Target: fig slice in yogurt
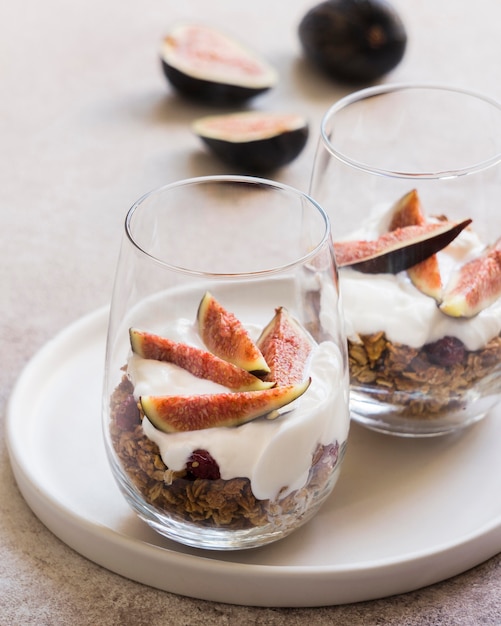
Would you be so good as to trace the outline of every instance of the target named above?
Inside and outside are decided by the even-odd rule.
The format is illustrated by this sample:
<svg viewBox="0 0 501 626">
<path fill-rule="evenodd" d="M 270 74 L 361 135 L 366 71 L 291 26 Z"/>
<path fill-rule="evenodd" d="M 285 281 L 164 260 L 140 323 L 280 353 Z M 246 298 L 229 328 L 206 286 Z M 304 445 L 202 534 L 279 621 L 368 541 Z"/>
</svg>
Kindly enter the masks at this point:
<svg viewBox="0 0 501 626">
<path fill-rule="evenodd" d="M 349 266 L 358 271 L 365 273 L 389 273 L 396 274 L 418 264 L 445 247 L 458 236 L 461 231 L 472 222 L 471 218 L 458 222 L 428 223 L 421 225 L 414 225 L 398 228 L 382 235 L 374 240 L 340 241 L 334 243 L 334 247 L 337 263 L 339 267 Z"/>
<path fill-rule="evenodd" d="M 310 379 L 295 385 L 279 386 L 264 390 L 244 392 L 179 396 L 140 396 L 141 409 L 156 429 L 167 433 L 184 432 L 217 427 L 236 427 L 274 412 L 292 402 L 302 395 L 310 385 Z"/>
<path fill-rule="evenodd" d="M 307 363 L 313 347 L 312 341 L 304 329 L 289 313 L 285 307 L 278 307 L 273 318 L 263 330 L 258 340 L 257 344 L 265 358 L 270 368 L 270 372 L 264 380 L 273 380 L 279 385 L 285 385 L 298 383 L 304 380 Z"/>
<path fill-rule="evenodd" d="M 438 260 L 436 254 L 433 254 L 426 259 L 407 269 L 407 273 L 414 286 L 424 294 L 433 298 L 438 302 L 441 302 L 442 294 L 442 280 L 440 272 Z M 416 189 L 413 189 L 397 201 L 393 207 L 392 212 L 392 218 L 389 227 L 389 232 L 403 227 L 426 224 L 427 221 L 423 211 L 419 195 Z"/>
<path fill-rule="evenodd" d="M 217 383 L 235 391 L 248 391 L 266 389 L 272 386 L 274 382 L 266 382 L 243 369 L 218 357 L 211 353 L 191 345 L 176 342 L 164 337 L 142 330 L 131 328 L 129 332 L 131 348 L 134 353 L 143 358 L 172 363 L 186 370 L 197 377 Z"/>
<path fill-rule="evenodd" d="M 260 350 L 256 345 L 239 319 L 231 312 L 221 305 L 211 293 L 207 291 L 200 302 L 197 315 L 199 334 L 208 350 L 220 358 L 256 375 L 266 375 L 270 369 Z"/>
<path fill-rule="evenodd" d="M 473 317 L 496 301 L 501 295 L 501 238 L 493 246 L 485 250 L 484 254 L 475 258 L 456 269 L 445 288 L 440 310 L 447 315 L 453 317 L 469 318 Z"/>
</svg>

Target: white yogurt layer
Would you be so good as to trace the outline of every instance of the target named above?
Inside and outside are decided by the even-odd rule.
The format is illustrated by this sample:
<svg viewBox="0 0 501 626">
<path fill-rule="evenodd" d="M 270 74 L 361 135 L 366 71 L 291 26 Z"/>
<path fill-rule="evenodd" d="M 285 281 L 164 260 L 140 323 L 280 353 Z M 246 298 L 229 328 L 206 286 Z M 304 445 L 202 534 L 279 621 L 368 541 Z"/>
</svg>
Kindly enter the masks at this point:
<svg viewBox="0 0 501 626">
<path fill-rule="evenodd" d="M 461 340 L 468 350 L 478 350 L 501 332 L 501 298 L 471 319 L 449 317 L 440 311 L 434 299 L 421 293 L 411 282 L 405 271 L 398 274 L 365 274 L 349 268 L 341 268 L 340 273 L 340 288 L 342 296 L 347 336 L 353 339 L 359 334 L 368 334 L 384 331 L 390 341 L 404 344 L 417 348 L 446 336 L 454 336 Z M 479 254 L 485 246 L 471 229 L 466 229 L 446 248 L 437 254 L 443 283 L 446 284 L 453 266 L 464 263 Z M 346 239 L 375 239 L 382 233 L 387 232 L 389 217 L 388 211 L 378 211 L 361 228 Z"/>
<path fill-rule="evenodd" d="M 282 409 L 281 416 L 273 420 L 261 418 L 235 428 L 211 428 L 183 433 L 166 434 L 159 431 L 145 417 L 143 424 L 144 434 L 158 445 L 164 463 L 174 471 L 182 470 L 193 451 L 197 449 L 207 450 L 219 465 L 221 477 L 226 480 L 238 477 L 248 477 L 254 494 L 257 499 L 274 499 L 283 487 L 287 493 L 302 487 L 306 482 L 315 450 L 318 444 L 327 445 L 337 441 L 341 444 L 347 438 L 349 422 L 348 405 L 345 389 L 342 356 L 334 342 L 325 342 L 315 348 L 310 361 L 309 374 L 312 380 L 310 387 L 300 398 Z M 173 364 L 142 359 L 135 355 L 129 359 L 128 372 L 134 386 L 135 396 L 216 393 L 229 390 L 212 382 L 197 378 Z M 168 328 L 164 334 L 174 340 L 202 347 L 192 322 L 181 320 Z M 260 328 L 254 327 L 248 331 L 255 337 L 259 334 Z M 342 380 L 343 384 L 337 385 L 335 380 Z"/>
</svg>

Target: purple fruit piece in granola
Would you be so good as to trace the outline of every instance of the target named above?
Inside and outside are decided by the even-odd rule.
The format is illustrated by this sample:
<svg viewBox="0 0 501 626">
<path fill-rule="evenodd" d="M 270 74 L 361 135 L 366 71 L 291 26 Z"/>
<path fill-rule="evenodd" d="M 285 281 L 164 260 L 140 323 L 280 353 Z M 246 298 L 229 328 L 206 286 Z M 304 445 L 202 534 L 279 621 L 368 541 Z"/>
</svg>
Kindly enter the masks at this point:
<svg viewBox="0 0 501 626">
<path fill-rule="evenodd" d="M 187 470 L 194 478 L 215 480 L 220 478 L 220 471 L 217 463 L 207 450 L 196 449 L 192 454 L 188 460 L 187 465 Z"/>
<path fill-rule="evenodd" d="M 134 428 L 134 426 L 140 423 L 140 412 L 136 401 L 132 395 L 129 395 L 118 407 L 115 414 L 115 419 L 118 426 L 125 430 L 130 430 Z"/>
<path fill-rule="evenodd" d="M 448 367 L 461 363 L 463 361 L 465 354 L 465 346 L 458 338 L 450 336 L 446 336 L 437 341 L 426 345 L 425 348 L 426 353 L 430 362 L 439 366 Z"/>
</svg>

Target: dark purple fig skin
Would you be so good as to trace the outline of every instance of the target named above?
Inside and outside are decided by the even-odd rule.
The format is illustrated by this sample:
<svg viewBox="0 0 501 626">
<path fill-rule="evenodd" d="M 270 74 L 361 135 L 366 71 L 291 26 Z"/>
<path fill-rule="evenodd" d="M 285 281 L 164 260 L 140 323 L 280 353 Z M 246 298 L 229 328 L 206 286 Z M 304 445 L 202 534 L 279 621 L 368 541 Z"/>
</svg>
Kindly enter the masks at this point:
<svg viewBox="0 0 501 626">
<path fill-rule="evenodd" d="M 241 85 L 227 84 L 203 79 L 182 72 L 169 64 L 161 58 L 162 68 L 165 76 L 170 83 L 178 92 L 184 96 L 197 101 L 203 101 L 208 104 L 218 105 L 225 104 L 239 104 L 269 90 L 274 85 L 259 88 L 255 87 L 248 87 Z"/>
<path fill-rule="evenodd" d="M 482 255 L 473 259 L 456 269 L 452 274 L 445 288 L 440 310 L 451 317 L 461 317 L 466 318 L 473 317 L 496 301 L 501 295 L 501 240 L 498 240 L 491 248 L 487 248 Z"/>
<path fill-rule="evenodd" d="M 300 23 L 298 32 L 305 56 L 322 71 L 332 78 L 348 83 L 363 83 L 373 81 L 381 77 L 398 65 L 404 55 L 407 42 L 407 34 L 401 19 L 393 7 L 384 0 L 328 0 L 308 10 Z"/>
<path fill-rule="evenodd" d="M 289 164 L 300 154 L 307 142 L 309 132 L 307 126 L 290 131 L 280 132 L 274 136 L 259 140 L 240 142 L 236 142 L 228 140 L 211 138 L 202 136 L 201 139 L 214 154 L 218 158 L 224 163 L 238 169 L 254 173 L 260 173 L 269 172 Z"/>
</svg>

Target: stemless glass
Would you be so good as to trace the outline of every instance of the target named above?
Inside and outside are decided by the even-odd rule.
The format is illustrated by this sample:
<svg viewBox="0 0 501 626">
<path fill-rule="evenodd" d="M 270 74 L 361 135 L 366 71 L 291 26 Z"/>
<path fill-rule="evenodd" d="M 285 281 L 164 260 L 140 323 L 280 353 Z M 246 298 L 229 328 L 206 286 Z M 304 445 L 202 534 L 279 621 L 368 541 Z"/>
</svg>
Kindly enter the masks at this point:
<svg viewBox="0 0 501 626">
<path fill-rule="evenodd" d="M 181 543 L 207 549 L 238 549 L 259 546 L 284 537 L 311 518 L 330 493 L 339 475 L 349 427 L 347 350 L 338 296 L 337 276 L 328 219 L 322 209 L 305 194 L 279 183 L 251 177 L 218 176 L 192 179 L 168 185 L 145 195 L 127 213 L 109 319 L 103 410 L 105 442 L 113 474 L 130 507 L 157 532 Z M 259 367 L 228 364 L 245 340 L 261 351 L 266 363 Z M 253 414 L 245 412 L 253 403 L 259 409 Z"/>
<path fill-rule="evenodd" d="M 498 253 L 464 269 L 466 280 L 456 293 L 462 302 L 453 308 L 447 304 L 458 269 L 474 257 L 481 257 L 501 235 L 501 105 L 490 98 L 461 89 L 430 85 L 403 84 L 374 87 L 357 92 L 335 103 L 324 116 L 309 192 L 329 214 L 340 274 L 340 286 L 348 338 L 352 418 L 374 430 L 406 436 L 430 436 L 449 433 L 480 420 L 499 399 L 501 386 L 501 302 L 498 298 L 501 281 Z M 391 265 L 396 257 L 389 255 L 369 273 L 358 272 L 345 253 L 362 254 L 364 243 L 339 244 L 343 241 L 374 241 L 381 237 L 379 252 L 389 249 L 389 234 L 404 251 L 399 257 L 409 263 L 412 242 L 416 253 L 432 256 L 422 263 L 417 256 L 410 268 Z M 420 244 L 401 228 L 434 224 L 449 227 L 447 222 L 467 219 L 473 221 L 450 245 L 432 255 L 429 238 Z"/>
</svg>

